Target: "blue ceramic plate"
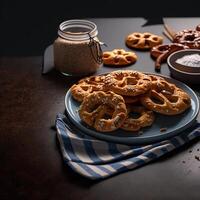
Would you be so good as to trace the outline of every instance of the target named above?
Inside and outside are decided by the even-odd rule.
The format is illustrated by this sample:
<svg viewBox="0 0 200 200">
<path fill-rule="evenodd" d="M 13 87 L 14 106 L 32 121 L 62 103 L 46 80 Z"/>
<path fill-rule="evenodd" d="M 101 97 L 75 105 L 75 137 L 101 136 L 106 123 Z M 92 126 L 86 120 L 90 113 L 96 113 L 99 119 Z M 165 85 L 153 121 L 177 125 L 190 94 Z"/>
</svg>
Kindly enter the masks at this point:
<svg viewBox="0 0 200 200">
<path fill-rule="evenodd" d="M 124 144 L 145 144 L 152 143 L 167 139 L 180 133 L 184 130 L 192 126 L 196 119 L 198 115 L 199 109 L 199 101 L 197 96 L 193 90 L 189 87 L 181 82 L 175 80 L 168 77 L 163 77 L 168 81 L 175 84 L 181 88 L 189 94 L 191 98 L 191 108 L 187 110 L 183 113 L 175 116 L 168 116 L 162 115 L 155 113 L 156 118 L 152 126 L 147 128 L 142 129 L 142 134 L 137 136 L 134 132 L 130 132 L 119 129 L 113 132 L 105 133 L 99 132 L 89 127 L 83 122 L 81 120 L 78 113 L 80 103 L 73 99 L 73 98 L 69 89 L 65 97 L 65 102 L 66 110 L 70 119 L 74 125 L 78 128 L 84 133 L 102 140 Z M 164 132 L 159 131 L 162 127 L 168 129 Z"/>
</svg>

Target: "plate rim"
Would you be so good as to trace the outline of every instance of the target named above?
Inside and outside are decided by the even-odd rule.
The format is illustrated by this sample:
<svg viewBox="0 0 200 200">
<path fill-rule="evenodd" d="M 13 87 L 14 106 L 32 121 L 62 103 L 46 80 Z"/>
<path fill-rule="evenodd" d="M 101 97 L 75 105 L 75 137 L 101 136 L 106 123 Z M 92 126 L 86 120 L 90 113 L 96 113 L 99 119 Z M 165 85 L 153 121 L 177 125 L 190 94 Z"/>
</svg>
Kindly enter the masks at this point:
<svg viewBox="0 0 200 200">
<path fill-rule="evenodd" d="M 154 75 L 165 78 L 168 80 L 172 80 L 172 84 L 174 82 L 183 87 L 187 88 L 193 96 L 193 100 L 195 104 L 196 110 L 194 110 L 193 116 L 190 121 L 186 124 L 173 130 L 172 131 L 167 133 L 163 133 L 162 138 L 161 140 L 161 135 L 155 135 L 145 136 L 141 136 L 138 138 L 134 136 L 120 137 L 119 136 L 107 135 L 105 133 L 96 131 L 91 129 L 89 129 L 85 126 L 79 123 L 75 120 L 73 118 L 69 113 L 71 113 L 71 112 L 68 105 L 67 100 L 72 95 L 69 88 L 65 96 L 65 108 L 70 119 L 74 125 L 78 126 L 78 129 L 81 129 L 79 130 L 84 132 L 83 133 L 93 137 L 107 141 L 124 144 L 144 144 L 151 143 L 159 141 L 162 141 L 171 137 L 179 134 L 180 132 L 185 130 L 192 126 L 196 120 L 197 117 L 199 113 L 200 103 L 199 99 L 197 95 L 194 91 L 194 90 L 184 83 L 178 80 L 172 78 L 168 76 L 156 74 L 157 73 L 146 72 L 142 72 L 142 73 L 150 75 Z M 104 75 L 108 73 L 101 73 L 103 74 L 98 74 L 100 75 Z M 149 140 L 153 140 L 150 143 Z"/>
</svg>

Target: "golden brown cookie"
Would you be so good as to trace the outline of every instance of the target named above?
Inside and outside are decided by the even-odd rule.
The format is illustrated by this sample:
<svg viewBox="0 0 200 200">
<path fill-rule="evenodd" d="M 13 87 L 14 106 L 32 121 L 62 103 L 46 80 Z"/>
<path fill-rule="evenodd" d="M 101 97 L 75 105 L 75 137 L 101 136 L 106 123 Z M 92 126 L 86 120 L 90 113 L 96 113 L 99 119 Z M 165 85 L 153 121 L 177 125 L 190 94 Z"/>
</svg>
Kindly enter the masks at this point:
<svg viewBox="0 0 200 200">
<path fill-rule="evenodd" d="M 140 99 L 139 96 L 123 96 L 122 94 L 122 98 L 123 97 L 126 104 L 134 104 L 138 102 L 139 102 Z"/>
<path fill-rule="evenodd" d="M 163 43 L 163 38 L 160 36 L 150 33 L 147 32 L 143 33 L 133 32 L 135 33 L 132 33 L 127 36 L 125 41 L 127 46 L 131 48 L 139 49 L 144 50 L 150 49 L 155 46 L 159 45 Z"/>
<path fill-rule="evenodd" d="M 151 78 L 148 76 L 140 72 L 128 70 L 117 70 L 119 71 L 114 71 L 109 74 L 105 77 L 105 89 L 106 87 L 109 92 L 109 90 L 115 92 L 113 93 L 119 94 L 125 96 L 138 96 L 138 95 L 146 93 L 150 88 L 151 86 Z"/>
<path fill-rule="evenodd" d="M 107 51 L 103 53 L 103 64 L 105 65 L 118 66 L 129 65 L 135 63 L 137 60 L 137 55 L 133 52 L 126 51 L 123 49 L 115 49 L 112 51 Z"/>
<path fill-rule="evenodd" d="M 88 95 L 94 91 L 102 91 L 104 87 L 104 84 L 105 76 L 90 76 L 92 77 L 87 77 L 83 79 L 82 79 L 76 84 L 75 84 L 70 88 L 73 98 L 80 102 L 82 102 L 84 98 L 84 97 Z"/>
<path fill-rule="evenodd" d="M 151 126 L 153 123 L 155 118 L 154 115 L 153 111 L 148 110 L 145 108 L 141 106 L 137 106 L 128 105 L 127 108 L 127 117 L 123 124 L 122 123 L 121 129 L 123 129 L 129 131 L 138 131 L 142 128 L 144 127 Z M 140 115 L 139 116 L 134 118 L 130 116 L 131 113 L 135 113 Z"/>
<path fill-rule="evenodd" d="M 106 92 L 97 91 L 99 92 L 94 92 L 85 97 L 80 107 L 79 113 L 80 117 L 85 123 L 94 128 L 98 131 L 103 132 L 108 132 L 113 131 L 119 128 L 123 123 L 127 115 L 127 112 L 125 103 L 123 97 L 112 92 L 104 93 Z"/>
<path fill-rule="evenodd" d="M 179 88 L 175 85 L 168 82 L 163 78 L 155 76 L 151 76 L 152 80 L 152 84 L 151 89 L 148 93 L 144 94 L 140 99 L 141 103 L 148 109 L 164 115 L 175 115 L 179 114 L 183 112 L 191 106 L 191 102 L 190 97 L 186 92 Z"/>
</svg>

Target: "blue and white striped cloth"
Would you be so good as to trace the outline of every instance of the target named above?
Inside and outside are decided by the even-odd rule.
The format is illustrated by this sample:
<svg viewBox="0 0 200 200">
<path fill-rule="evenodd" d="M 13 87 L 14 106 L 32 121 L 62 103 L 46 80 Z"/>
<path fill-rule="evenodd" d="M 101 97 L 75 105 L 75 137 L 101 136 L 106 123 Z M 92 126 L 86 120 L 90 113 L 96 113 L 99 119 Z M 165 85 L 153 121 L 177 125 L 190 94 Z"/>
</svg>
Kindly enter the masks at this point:
<svg viewBox="0 0 200 200">
<path fill-rule="evenodd" d="M 148 145 L 140 146 L 132 146 L 117 144 L 96 139 L 85 135 L 80 132 L 77 128 L 73 126 L 65 115 L 59 114 L 56 119 L 56 126 L 58 139 L 60 144 L 61 150 L 65 163 L 69 166 L 76 172 L 83 176 L 94 180 L 106 178 L 112 176 L 116 174 L 137 168 L 142 166 L 166 154 L 196 138 L 200 136 L 200 123 L 197 123 L 193 130 L 188 133 L 188 131 L 180 135 L 164 141 Z"/>
</svg>

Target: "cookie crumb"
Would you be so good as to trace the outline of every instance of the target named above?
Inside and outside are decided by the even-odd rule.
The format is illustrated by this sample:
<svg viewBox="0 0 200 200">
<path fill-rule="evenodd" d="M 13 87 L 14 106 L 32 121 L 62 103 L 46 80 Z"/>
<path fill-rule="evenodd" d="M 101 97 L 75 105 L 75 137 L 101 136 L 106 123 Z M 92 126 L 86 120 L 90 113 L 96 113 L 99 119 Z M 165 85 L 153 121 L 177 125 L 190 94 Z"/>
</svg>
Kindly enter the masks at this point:
<svg viewBox="0 0 200 200">
<path fill-rule="evenodd" d="M 192 150 L 189 150 L 189 153 L 192 153 Z"/>
<path fill-rule="evenodd" d="M 199 151 L 200 149 L 198 147 L 197 151 Z"/>
<path fill-rule="evenodd" d="M 140 135 L 144 134 L 143 133 L 143 131 L 141 130 L 137 133 Z"/>
<path fill-rule="evenodd" d="M 167 128 L 160 128 L 160 132 L 164 132 L 167 131 Z"/>
<path fill-rule="evenodd" d="M 183 159 L 182 163 L 186 163 Z"/>
</svg>

